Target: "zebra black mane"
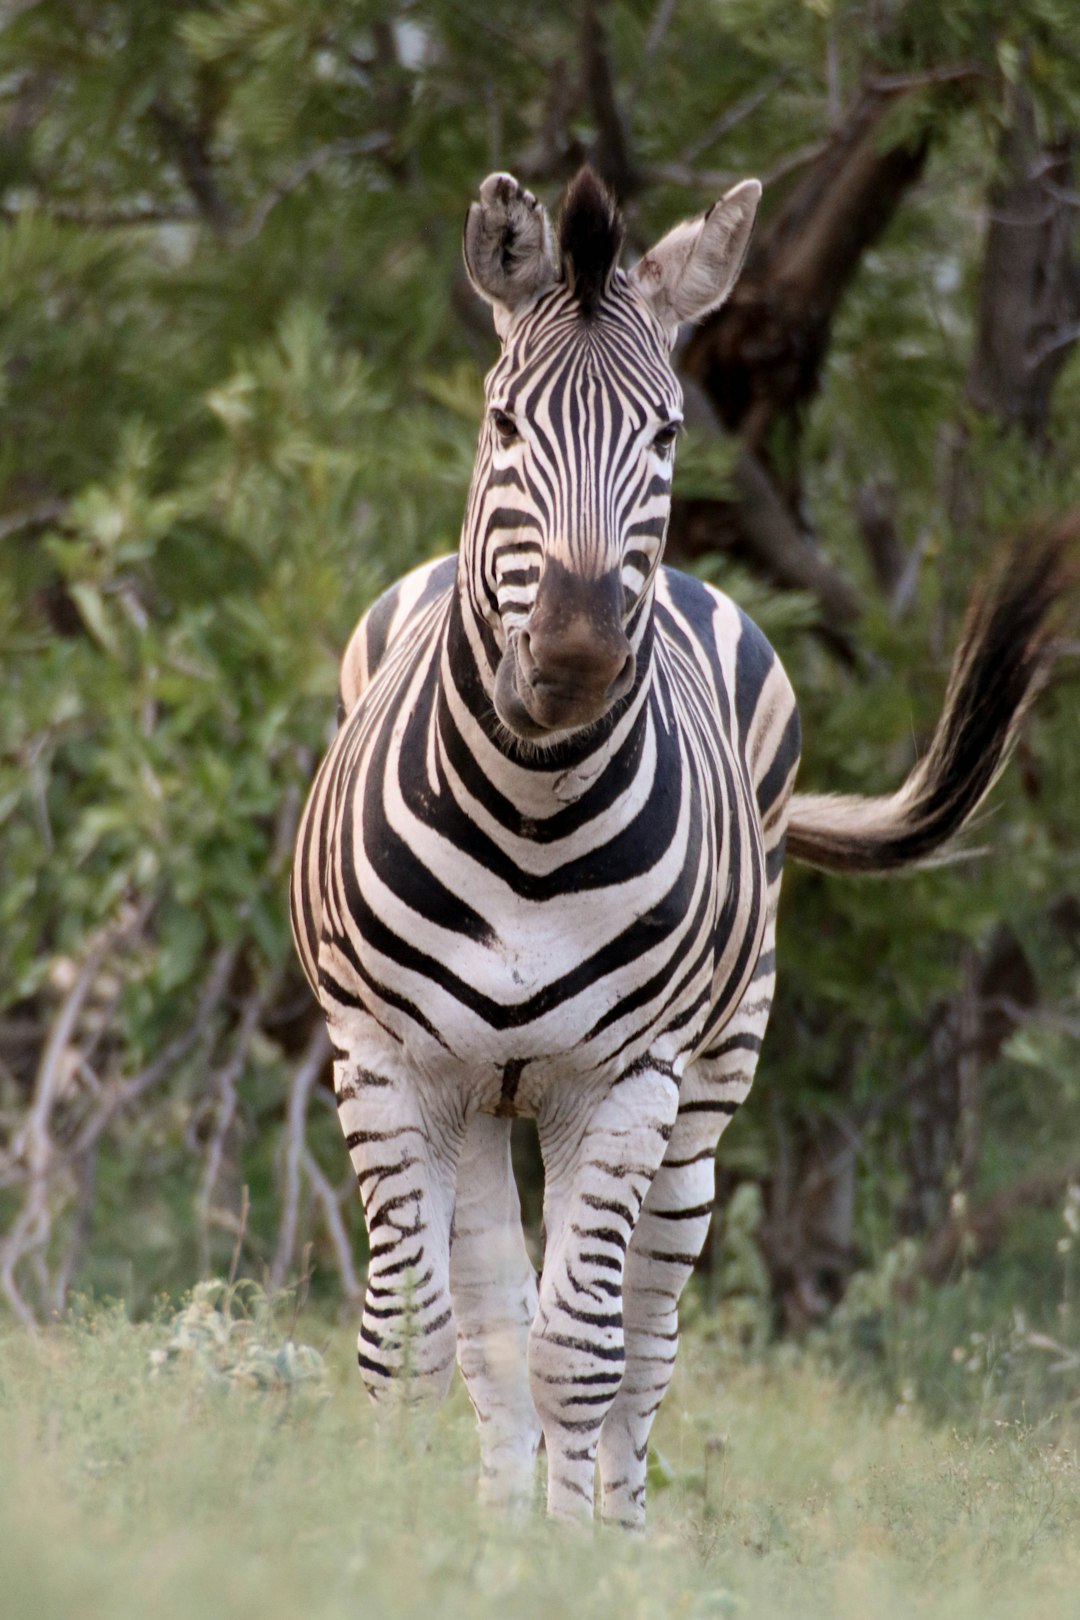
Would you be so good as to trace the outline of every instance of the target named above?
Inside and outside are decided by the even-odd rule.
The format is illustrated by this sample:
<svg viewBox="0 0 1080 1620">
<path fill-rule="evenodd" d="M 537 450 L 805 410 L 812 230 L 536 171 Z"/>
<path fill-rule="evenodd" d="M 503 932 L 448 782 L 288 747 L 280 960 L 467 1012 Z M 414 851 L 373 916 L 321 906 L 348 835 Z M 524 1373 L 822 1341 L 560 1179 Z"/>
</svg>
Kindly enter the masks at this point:
<svg viewBox="0 0 1080 1620">
<path fill-rule="evenodd" d="M 558 239 L 565 277 L 586 316 L 594 313 L 607 288 L 616 267 L 624 236 L 624 224 L 615 200 L 593 169 L 586 164 L 573 180 L 564 199 L 558 221 Z"/>
</svg>

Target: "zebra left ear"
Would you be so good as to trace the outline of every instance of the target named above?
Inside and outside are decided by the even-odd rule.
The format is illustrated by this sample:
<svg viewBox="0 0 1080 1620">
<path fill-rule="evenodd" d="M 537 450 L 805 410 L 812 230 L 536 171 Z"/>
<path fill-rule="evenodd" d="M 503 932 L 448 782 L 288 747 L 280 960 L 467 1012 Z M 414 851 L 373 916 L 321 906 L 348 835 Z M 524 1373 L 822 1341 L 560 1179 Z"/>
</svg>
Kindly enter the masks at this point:
<svg viewBox="0 0 1080 1620">
<path fill-rule="evenodd" d="M 501 172 L 490 175 L 480 187 L 479 201 L 470 206 L 464 227 L 463 252 L 466 269 L 476 291 L 493 306 L 496 329 L 503 338 L 511 316 L 559 279 L 559 268 L 551 224 L 543 205 L 510 174 Z"/>
<path fill-rule="evenodd" d="M 722 304 L 730 294 L 745 259 L 762 190 L 759 180 L 749 179 L 735 186 L 705 215 L 674 227 L 629 273 L 632 281 L 674 339 L 681 323 L 699 320 Z"/>
</svg>

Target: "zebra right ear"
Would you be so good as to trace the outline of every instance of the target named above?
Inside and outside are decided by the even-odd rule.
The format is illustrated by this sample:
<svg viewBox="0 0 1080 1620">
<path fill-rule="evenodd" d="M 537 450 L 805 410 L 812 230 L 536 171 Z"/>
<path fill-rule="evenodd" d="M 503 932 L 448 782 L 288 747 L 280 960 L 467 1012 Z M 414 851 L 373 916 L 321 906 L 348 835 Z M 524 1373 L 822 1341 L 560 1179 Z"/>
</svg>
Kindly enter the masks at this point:
<svg viewBox="0 0 1080 1620">
<path fill-rule="evenodd" d="M 500 172 L 490 175 L 480 187 L 479 201 L 470 206 L 464 228 L 463 251 L 466 270 L 476 291 L 493 306 L 496 329 L 503 338 L 511 316 L 558 280 L 559 268 L 551 224 L 544 207 L 509 174 Z"/>
</svg>

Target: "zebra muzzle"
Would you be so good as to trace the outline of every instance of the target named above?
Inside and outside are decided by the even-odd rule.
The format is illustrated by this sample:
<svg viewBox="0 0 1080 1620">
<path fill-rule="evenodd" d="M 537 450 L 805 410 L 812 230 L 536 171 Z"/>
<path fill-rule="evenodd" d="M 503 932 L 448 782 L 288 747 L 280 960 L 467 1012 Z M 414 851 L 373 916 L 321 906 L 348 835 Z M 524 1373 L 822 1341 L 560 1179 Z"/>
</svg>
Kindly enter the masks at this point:
<svg viewBox="0 0 1080 1620">
<path fill-rule="evenodd" d="M 634 687 L 636 659 L 617 612 L 622 586 L 617 574 L 594 580 L 583 579 L 549 561 L 530 620 L 509 641 L 496 678 L 495 705 L 501 719 L 516 734 L 531 741 L 550 732 L 565 732 L 594 724 Z"/>
</svg>

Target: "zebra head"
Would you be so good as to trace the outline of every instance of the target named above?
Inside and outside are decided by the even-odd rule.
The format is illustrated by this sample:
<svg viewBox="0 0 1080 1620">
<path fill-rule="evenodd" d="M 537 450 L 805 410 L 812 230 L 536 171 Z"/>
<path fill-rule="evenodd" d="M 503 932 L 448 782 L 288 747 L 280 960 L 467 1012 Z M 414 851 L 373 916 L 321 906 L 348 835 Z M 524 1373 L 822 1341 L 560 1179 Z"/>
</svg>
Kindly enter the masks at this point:
<svg viewBox="0 0 1080 1620">
<path fill-rule="evenodd" d="M 681 420 L 682 393 L 669 357 L 680 327 L 718 307 L 728 297 L 745 257 L 761 187 L 752 179 L 733 188 L 709 213 L 674 228 L 628 272 L 618 267 L 624 228 L 613 199 L 588 167 L 570 185 L 555 229 L 540 203 L 508 173 L 489 175 L 465 220 L 464 257 L 471 282 L 492 307 L 503 351 L 486 379 L 486 405 L 462 543 L 461 580 L 473 613 L 494 635 L 494 706 L 501 722 L 521 740 L 552 743 L 601 719 L 634 688 L 669 517 L 675 440 Z"/>
</svg>

